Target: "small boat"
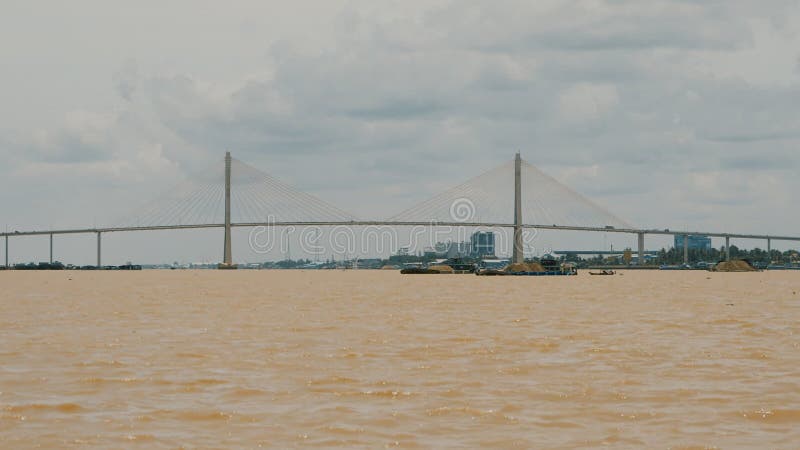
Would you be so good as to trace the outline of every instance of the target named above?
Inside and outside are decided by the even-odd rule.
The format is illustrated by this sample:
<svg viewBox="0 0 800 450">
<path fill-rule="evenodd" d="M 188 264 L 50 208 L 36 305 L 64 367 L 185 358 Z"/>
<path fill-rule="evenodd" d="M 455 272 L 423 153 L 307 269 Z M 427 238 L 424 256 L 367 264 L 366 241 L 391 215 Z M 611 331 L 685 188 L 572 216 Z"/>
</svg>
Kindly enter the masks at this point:
<svg viewBox="0 0 800 450">
<path fill-rule="evenodd" d="M 679 265 L 663 265 L 659 266 L 659 270 L 691 270 L 692 268 L 690 265 L 686 264 L 683 264 Z"/>
<path fill-rule="evenodd" d="M 589 272 L 590 275 L 599 276 L 605 276 L 614 275 L 617 273 L 613 270 L 603 270 L 600 272 Z"/>
<path fill-rule="evenodd" d="M 509 273 L 504 271 L 505 270 L 491 269 L 480 269 L 475 272 L 476 275 L 487 276 L 504 276 L 509 275 Z"/>
</svg>

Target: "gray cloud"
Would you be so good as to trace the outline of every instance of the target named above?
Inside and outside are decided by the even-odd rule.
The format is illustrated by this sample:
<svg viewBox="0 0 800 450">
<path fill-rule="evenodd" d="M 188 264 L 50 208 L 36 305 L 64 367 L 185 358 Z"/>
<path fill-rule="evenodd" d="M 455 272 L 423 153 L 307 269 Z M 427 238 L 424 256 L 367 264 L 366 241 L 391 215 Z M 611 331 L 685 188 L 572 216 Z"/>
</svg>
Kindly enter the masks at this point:
<svg viewBox="0 0 800 450">
<path fill-rule="evenodd" d="M 34 158 L 47 163 L 74 163 L 76 164 L 107 160 L 111 157 L 104 146 L 103 142 L 90 142 L 86 137 L 74 132 L 62 131 L 53 136 L 49 136 L 43 137 L 43 141 L 31 143 L 29 148 Z"/>
<path fill-rule="evenodd" d="M 435 114 L 442 111 L 444 107 L 432 100 L 414 99 L 399 99 L 394 101 L 389 100 L 384 104 L 369 108 L 351 110 L 347 113 L 357 118 L 363 118 L 371 120 L 390 119 L 418 118 Z"/>
<path fill-rule="evenodd" d="M 730 157 L 723 157 L 720 162 L 720 168 L 727 170 L 758 171 L 770 171 L 774 170 L 793 171 L 800 165 L 800 155 L 789 156 L 781 152 L 773 152 L 765 151 L 761 154 L 757 155 Z"/>
<path fill-rule="evenodd" d="M 743 134 L 735 132 L 729 135 L 723 136 L 712 136 L 706 137 L 707 140 L 716 142 L 729 143 L 764 142 L 786 140 L 800 140 L 800 131 L 795 131 L 781 130 L 783 131 L 767 132 Z"/>
<path fill-rule="evenodd" d="M 136 90 L 137 90 L 140 77 L 137 62 L 131 59 L 126 62 L 113 76 L 113 79 L 119 96 L 126 100 L 131 100 Z"/>
<path fill-rule="evenodd" d="M 453 3 L 428 16 L 427 26 L 434 29 L 444 29 L 448 40 L 464 43 L 467 47 L 491 51 L 530 51 L 542 49 L 585 52 L 618 50 L 631 51 L 662 49 L 690 50 L 697 49 L 730 50 L 750 42 L 750 31 L 745 20 L 747 16 L 741 15 L 733 3 L 666 1 L 639 2 L 635 1 L 612 1 L 590 2 L 568 1 L 535 5 L 522 1 L 509 1 L 500 5 L 478 0 Z M 749 11 L 752 18 L 765 12 Z"/>
</svg>

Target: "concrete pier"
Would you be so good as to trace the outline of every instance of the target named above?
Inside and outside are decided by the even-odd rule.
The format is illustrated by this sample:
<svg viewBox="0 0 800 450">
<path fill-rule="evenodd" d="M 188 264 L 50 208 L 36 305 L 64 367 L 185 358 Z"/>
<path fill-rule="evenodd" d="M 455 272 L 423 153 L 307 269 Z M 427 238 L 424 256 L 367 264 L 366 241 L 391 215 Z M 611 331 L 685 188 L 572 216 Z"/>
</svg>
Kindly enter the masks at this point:
<svg viewBox="0 0 800 450">
<path fill-rule="evenodd" d="M 726 236 L 725 250 L 726 254 L 726 261 L 730 261 L 731 260 L 730 243 L 730 236 Z"/>
<path fill-rule="evenodd" d="M 97 233 L 97 261 L 96 266 L 98 269 L 102 267 L 101 252 L 101 239 L 102 233 L 98 232 Z"/>
<path fill-rule="evenodd" d="M 637 234 L 638 238 L 638 265 L 641 266 L 645 265 L 645 247 L 644 249 L 645 243 L 645 234 L 641 232 Z"/>
<path fill-rule="evenodd" d="M 5 237 L 5 267 L 8 268 L 9 266 L 9 240 L 7 234 Z"/>
</svg>

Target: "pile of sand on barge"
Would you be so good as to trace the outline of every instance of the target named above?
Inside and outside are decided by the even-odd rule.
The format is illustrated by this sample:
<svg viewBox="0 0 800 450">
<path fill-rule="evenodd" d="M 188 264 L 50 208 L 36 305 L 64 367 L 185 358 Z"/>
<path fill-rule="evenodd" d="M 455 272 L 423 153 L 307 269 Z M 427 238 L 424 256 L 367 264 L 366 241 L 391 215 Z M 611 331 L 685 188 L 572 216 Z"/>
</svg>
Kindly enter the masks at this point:
<svg viewBox="0 0 800 450">
<path fill-rule="evenodd" d="M 514 263 L 507 266 L 504 270 L 508 273 L 535 272 L 546 272 L 545 268 L 539 263 L 532 262 L 530 263 Z"/>
<path fill-rule="evenodd" d="M 710 270 L 717 272 L 755 272 L 759 270 L 755 268 L 748 261 L 742 260 L 732 260 L 718 263 L 715 267 Z"/>
<path fill-rule="evenodd" d="M 428 267 L 429 272 L 430 271 L 435 271 L 436 273 L 445 274 L 453 274 L 455 270 L 451 267 L 446 265 L 432 265 Z"/>
</svg>

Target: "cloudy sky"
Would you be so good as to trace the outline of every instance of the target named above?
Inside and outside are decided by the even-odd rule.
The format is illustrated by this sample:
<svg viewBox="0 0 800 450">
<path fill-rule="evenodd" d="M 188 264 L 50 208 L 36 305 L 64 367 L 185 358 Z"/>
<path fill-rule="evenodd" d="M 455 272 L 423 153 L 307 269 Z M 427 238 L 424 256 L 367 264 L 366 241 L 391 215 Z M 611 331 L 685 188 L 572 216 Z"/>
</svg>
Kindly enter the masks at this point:
<svg viewBox="0 0 800 450">
<path fill-rule="evenodd" d="M 220 1 L 185 0 L 122 2 L 99 0 L 48 2 L 4 0 L 0 17 L 0 226 L 15 229 L 92 226 L 110 222 L 232 151 L 234 156 L 363 218 L 385 218 L 510 158 L 518 149 L 526 160 L 640 227 L 796 234 L 800 228 L 800 213 L 794 206 L 800 187 L 800 4 L 795 1 L 698 0 L 376 1 L 372 0 Z M 218 253 L 216 238 L 208 252 Z"/>
</svg>

